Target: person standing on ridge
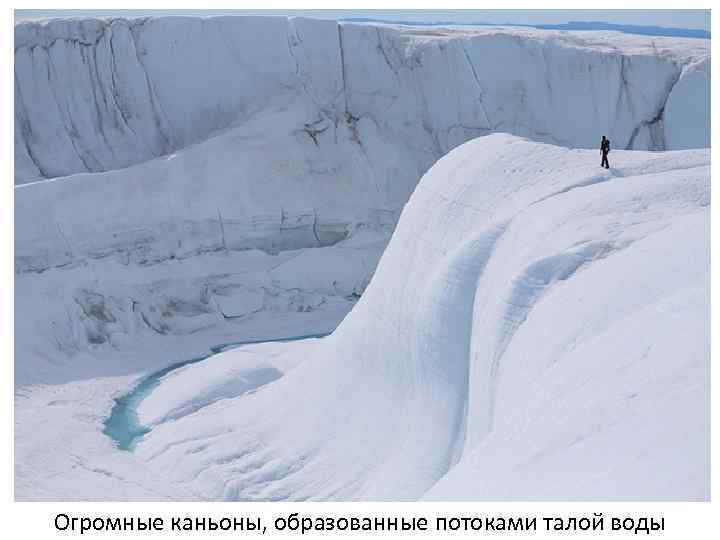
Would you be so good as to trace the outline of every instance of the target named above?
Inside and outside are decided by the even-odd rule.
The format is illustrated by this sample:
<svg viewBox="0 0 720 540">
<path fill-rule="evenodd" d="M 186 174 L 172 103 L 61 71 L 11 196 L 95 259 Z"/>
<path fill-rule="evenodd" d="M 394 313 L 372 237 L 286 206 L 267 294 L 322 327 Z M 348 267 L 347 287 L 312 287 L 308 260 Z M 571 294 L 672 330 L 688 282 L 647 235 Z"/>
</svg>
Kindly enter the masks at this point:
<svg viewBox="0 0 720 540">
<path fill-rule="evenodd" d="M 601 163 L 601 167 L 606 167 L 604 168 L 609 169 L 608 154 L 610 151 L 610 143 L 609 138 L 608 140 L 604 134 L 602 137 L 600 149 L 602 157 Z"/>
</svg>

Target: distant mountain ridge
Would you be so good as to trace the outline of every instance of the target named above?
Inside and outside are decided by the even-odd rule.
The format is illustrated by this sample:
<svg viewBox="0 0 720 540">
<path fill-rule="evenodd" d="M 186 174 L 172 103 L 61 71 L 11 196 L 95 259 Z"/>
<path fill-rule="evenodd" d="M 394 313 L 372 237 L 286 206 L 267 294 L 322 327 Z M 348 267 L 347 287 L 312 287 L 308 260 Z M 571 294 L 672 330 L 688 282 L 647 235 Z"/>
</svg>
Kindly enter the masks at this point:
<svg viewBox="0 0 720 540">
<path fill-rule="evenodd" d="M 504 26 L 525 27 L 549 30 L 586 31 L 595 31 L 600 30 L 617 31 L 625 33 L 642 35 L 707 39 L 711 39 L 711 32 L 705 30 L 656 26 L 616 24 L 599 21 L 570 21 L 566 23 L 554 24 L 534 24 L 478 22 L 466 23 L 446 21 L 434 22 L 402 21 L 386 21 L 369 18 L 350 18 L 342 20 L 350 22 L 359 22 L 397 24 L 412 26 Z"/>
</svg>

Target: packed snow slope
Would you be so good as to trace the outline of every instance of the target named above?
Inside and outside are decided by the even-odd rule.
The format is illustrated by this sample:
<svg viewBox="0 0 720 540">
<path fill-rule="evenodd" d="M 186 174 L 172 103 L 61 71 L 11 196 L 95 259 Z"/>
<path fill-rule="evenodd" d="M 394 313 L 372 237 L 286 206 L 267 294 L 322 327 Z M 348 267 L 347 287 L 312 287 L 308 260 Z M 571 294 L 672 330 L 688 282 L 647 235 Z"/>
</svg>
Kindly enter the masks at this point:
<svg viewBox="0 0 720 540">
<path fill-rule="evenodd" d="M 709 40 L 628 35 L 614 32 L 567 32 L 504 27 L 418 27 L 275 17 L 162 17 L 130 19 L 54 19 L 44 22 L 23 22 L 15 26 L 15 175 L 17 183 L 84 172 L 106 171 L 141 163 L 223 134 L 229 138 L 222 159 L 257 184 L 279 174 L 290 177 L 312 172 L 328 182 L 362 180 L 378 185 L 387 203 L 406 200 L 420 176 L 437 159 L 457 144 L 491 131 L 502 131 L 573 147 L 595 147 L 600 134 L 608 135 L 617 148 L 661 150 L 709 146 Z M 262 149 L 280 143 L 288 154 L 268 159 Z M 259 158 L 262 164 L 246 169 L 243 165 Z"/>
<path fill-rule="evenodd" d="M 289 344 L 273 361 L 284 374 L 252 393 L 237 396 L 224 382 L 243 360 L 240 350 L 222 353 L 223 362 L 201 361 L 167 377 L 137 409 L 140 422 L 153 427 L 134 450 L 139 461 L 182 491 L 204 499 L 252 500 L 311 499 L 598 499 L 709 500 L 709 253 L 710 150 L 664 152 L 613 151 L 611 170 L 599 169 L 597 151 L 562 148 L 497 133 L 468 142 L 443 157 L 423 178 L 404 210 L 391 240 L 365 293 L 331 336 L 300 345 Z"/>
</svg>

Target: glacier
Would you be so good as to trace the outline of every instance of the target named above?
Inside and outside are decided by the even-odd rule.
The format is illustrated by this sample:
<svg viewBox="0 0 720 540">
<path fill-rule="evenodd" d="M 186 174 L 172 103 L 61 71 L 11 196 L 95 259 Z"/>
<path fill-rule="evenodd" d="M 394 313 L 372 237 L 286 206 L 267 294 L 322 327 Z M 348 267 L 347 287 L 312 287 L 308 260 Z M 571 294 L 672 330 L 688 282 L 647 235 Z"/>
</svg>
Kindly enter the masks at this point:
<svg viewBox="0 0 720 540">
<path fill-rule="evenodd" d="M 57 19 L 15 25 L 15 262 L 16 496 L 20 499 L 263 499 L 436 499 L 567 498 L 704 499 L 708 496 L 707 411 L 709 248 L 709 40 L 503 27 L 419 27 L 274 17 L 161 17 L 137 19 Z M 149 379 L 153 386 L 126 411 L 146 432 L 129 453 L 102 433 L 115 405 Z M 601 133 L 613 141 L 610 172 L 599 169 L 596 146 Z M 650 465 L 673 470 L 679 478 L 638 482 Z M 617 451 L 617 439 L 628 440 L 609 471 L 599 457 Z M 269 342 L 225 350 L 229 343 Z"/>
<path fill-rule="evenodd" d="M 250 326 L 255 318 L 299 315 L 319 319 L 267 338 L 320 333 L 333 329 L 365 289 L 402 209 L 423 173 L 455 145 L 497 130 L 569 147 L 595 147 L 600 133 L 608 134 L 615 148 L 662 150 L 709 146 L 709 40 L 634 36 L 610 32 L 565 32 L 503 27 L 415 27 L 275 17 L 164 17 L 137 19 L 56 19 L 15 25 L 15 264 L 17 294 L 26 301 L 16 306 L 16 319 L 28 328 L 17 333 L 21 382 L 62 379 L 68 364 L 107 374 L 94 358 L 121 353 L 124 366 L 136 356 L 158 356 L 130 348 L 163 336 L 195 335 L 198 355 L 217 343 L 261 337 Z"/>
<path fill-rule="evenodd" d="M 236 500 L 572 499 L 613 500 L 707 500 L 709 496 L 709 225 L 710 153 L 707 149 L 666 152 L 614 151 L 615 169 L 598 169 L 595 151 L 558 147 L 498 133 L 470 141 L 441 158 L 424 177 L 404 209 L 391 240 L 366 291 L 334 332 L 326 338 L 239 347 L 172 371 L 135 408 L 141 424 L 152 427 L 131 453 L 115 450 L 96 427 L 109 414 L 109 396 L 93 417 L 79 411 L 52 432 L 67 439 L 68 448 L 52 454 L 53 467 L 41 463 L 48 457 L 26 435 L 48 416 L 32 417 L 38 409 L 93 403 L 116 378 L 26 389 L 16 408 L 19 454 L 24 456 L 18 487 L 25 496 L 57 497 L 69 483 L 85 498 L 105 497 L 109 487 L 117 498 Z M 257 370 L 274 370 L 282 375 L 254 391 L 244 391 Z M 80 445 L 84 455 L 81 467 L 63 467 L 63 453 L 75 456 Z M 52 470 L 54 474 L 38 479 L 36 470 Z"/>
</svg>

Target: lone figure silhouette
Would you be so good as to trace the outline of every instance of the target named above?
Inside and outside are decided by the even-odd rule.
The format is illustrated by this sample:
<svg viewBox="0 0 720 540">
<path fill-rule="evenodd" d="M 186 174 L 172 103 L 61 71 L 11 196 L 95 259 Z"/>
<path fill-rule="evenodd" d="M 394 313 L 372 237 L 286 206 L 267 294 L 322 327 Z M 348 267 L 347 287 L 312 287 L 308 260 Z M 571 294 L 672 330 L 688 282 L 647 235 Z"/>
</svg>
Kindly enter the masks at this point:
<svg viewBox="0 0 720 540">
<path fill-rule="evenodd" d="M 601 167 L 604 167 L 609 170 L 608 154 L 610 151 L 610 141 L 604 134 L 602 137 L 600 149 L 602 157 L 601 163 Z"/>
</svg>

